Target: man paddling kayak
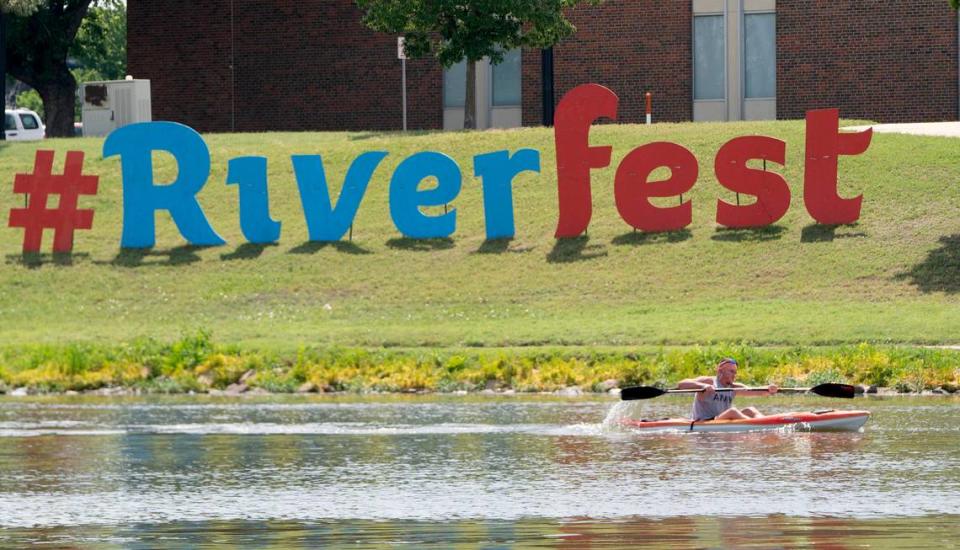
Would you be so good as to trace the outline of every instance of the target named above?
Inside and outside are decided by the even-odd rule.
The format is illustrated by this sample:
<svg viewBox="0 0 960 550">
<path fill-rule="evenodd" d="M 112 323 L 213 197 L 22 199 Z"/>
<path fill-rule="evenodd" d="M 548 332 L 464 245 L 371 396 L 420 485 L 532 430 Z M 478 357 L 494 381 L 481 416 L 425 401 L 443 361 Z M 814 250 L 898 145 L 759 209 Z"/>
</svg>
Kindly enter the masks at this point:
<svg viewBox="0 0 960 550">
<path fill-rule="evenodd" d="M 715 391 L 719 388 L 746 388 L 747 386 L 735 382 L 738 364 L 733 358 L 725 358 L 719 362 L 716 368 L 716 377 L 705 376 L 683 380 L 677 385 L 678 389 L 704 390 L 696 395 L 693 404 L 692 417 L 694 421 L 755 418 L 765 416 L 752 406 L 741 410 L 731 405 L 735 394 L 750 395 L 771 395 L 777 393 L 778 389 L 777 385 L 769 385 L 766 391 Z"/>
</svg>

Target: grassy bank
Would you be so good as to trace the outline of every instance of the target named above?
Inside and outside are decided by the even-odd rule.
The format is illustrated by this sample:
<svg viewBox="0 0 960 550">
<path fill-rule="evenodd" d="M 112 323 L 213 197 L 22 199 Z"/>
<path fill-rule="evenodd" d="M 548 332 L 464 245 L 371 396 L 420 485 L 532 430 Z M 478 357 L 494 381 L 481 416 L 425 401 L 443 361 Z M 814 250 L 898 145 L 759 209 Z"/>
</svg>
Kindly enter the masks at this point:
<svg viewBox="0 0 960 550">
<path fill-rule="evenodd" d="M 85 171 L 101 175 L 99 195 L 81 199 L 81 207 L 96 207 L 94 229 L 77 233 L 75 253 L 67 257 L 20 255 L 21 230 L 0 227 L 0 344 L 16 346 L 86 342 L 109 345 L 144 337 L 171 340 L 189 327 L 209 327 L 220 341 L 291 356 L 300 346 L 395 347 L 629 346 L 690 345 L 729 341 L 762 345 L 925 344 L 954 343 L 960 333 L 960 150 L 951 139 L 878 134 L 866 154 L 840 160 L 841 196 L 865 195 L 861 222 L 851 227 L 815 226 L 802 205 L 804 126 L 799 120 L 768 123 L 607 125 L 594 128 L 591 143 L 614 145 L 611 167 L 593 172 L 594 213 L 588 237 L 559 241 L 553 238 L 557 212 L 555 161 L 552 131 L 538 128 L 476 133 L 324 133 L 209 135 L 213 172 L 199 199 L 212 225 L 230 244 L 204 249 L 185 246 L 166 214 L 157 215 L 157 248 L 147 251 L 119 250 L 122 204 L 119 160 L 101 158 L 101 139 L 49 140 L 41 144 L 11 143 L 0 146 L 0 178 L 8 188 L 0 197 L 1 215 L 24 200 L 9 189 L 15 173 L 31 171 L 35 149 L 55 148 L 59 167 L 68 148 L 86 151 Z M 657 140 L 672 140 L 693 150 L 700 162 L 700 181 L 685 198 L 693 201 L 694 223 L 687 231 L 662 235 L 635 234 L 619 217 L 613 201 L 613 177 L 619 161 L 635 146 Z M 793 196 L 790 211 L 775 227 L 755 231 L 723 231 L 714 222 L 717 198 L 735 201 L 713 178 L 713 155 L 726 140 L 744 134 L 772 135 L 787 141 L 787 167 L 778 169 L 789 182 Z M 392 223 L 387 202 L 390 177 L 398 163 L 411 153 L 434 149 L 456 158 L 464 175 L 463 190 L 451 206 L 457 209 L 457 231 L 450 240 L 420 241 L 402 239 Z M 371 182 L 357 217 L 351 241 L 328 245 L 309 242 L 289 155 L 322 153 L 328 177 L 337 191 L 351 160 L 369 149 L 390 152 Z M 513 241 L 484 242 L 484 217 L 480 184 L 471 174 L 474 154 L 529 146 L 541 150 L 543 172 L 518 176 L 515 185 L 517 236 Z M 227 160 L 240 155 L 268 156 L 271 214 L 283 224 L 281 240 L 275 247 L 243 244 L 235 186 L 224 185 Z M 157 154 L 157 181 L 173 181 L 177 169 L 167 155 Z"/>
<path fill-rule="evenodd" d="M 482 390 L 551 391 L 573 387 L 586 391 L 604 391 L 612 387 L 642 384 L 669 386 L 684 378 L 710 373 L 720 357 L 734 356 L 742 363 L 739 379 L 748 384 L 812 385 L 837 381 L 895 388 L 900 391 L 917 391 L 941 387 L 954 392 L 960 387 L 960 352 L 950 350 L 862 345 L 821 348 L 798 347 L 775 349 L 739 345 L 645 350 L 528 348 L 496 350 L 456 349 L 426 351 L 420 350 L 302 349 L 292 354 L 251 352 L 215 343 L 202 331 L 167 344 L 146 340 L 111 346 L 99 345 L 37 346 L 6 349 L 0 356 L 0 390 L 26 387 L 33 392 L 83 391 L 107 387 L 122 387 L 155 393 L 203 392 L 230 389 L 240 392 L 257 387 L 272 392 L 314 391 L 325 392 L 385 392 Z"/>
</svg>

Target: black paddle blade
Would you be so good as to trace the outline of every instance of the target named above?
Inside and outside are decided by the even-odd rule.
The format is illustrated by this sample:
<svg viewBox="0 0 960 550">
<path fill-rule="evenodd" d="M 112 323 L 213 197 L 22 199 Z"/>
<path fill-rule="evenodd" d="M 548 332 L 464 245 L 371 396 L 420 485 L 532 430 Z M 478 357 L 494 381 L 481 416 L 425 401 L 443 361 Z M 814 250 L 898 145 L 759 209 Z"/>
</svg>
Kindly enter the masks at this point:
<svg viewBox="0 0 960 550">
<path fill-rule="evenodd" d="M 824 383 L 811 388 L 809 391 L 821 396 L 839 398 L 854 398 L 855 394 L 855 390 L 854 386 L 848 384 L 828 383 Z"/>
<path fill-rule="evenodd" d="M 639 386 L 635 387 L 631 387 L 623 388 L 620 394 L 621 400 L 638 400 L 655 398 L 667 393 L 666 391 L 655 387 Z"/>
</svg>

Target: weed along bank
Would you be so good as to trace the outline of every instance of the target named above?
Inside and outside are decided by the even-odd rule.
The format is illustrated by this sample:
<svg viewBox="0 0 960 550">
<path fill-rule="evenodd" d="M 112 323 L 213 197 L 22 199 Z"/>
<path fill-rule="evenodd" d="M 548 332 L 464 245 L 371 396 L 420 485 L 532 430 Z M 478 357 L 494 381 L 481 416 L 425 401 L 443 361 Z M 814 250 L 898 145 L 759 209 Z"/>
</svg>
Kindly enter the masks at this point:
<svg viewBox="0 0 960 550">
<path fill-rule="evenodd" d="M 590 143 L 590 126 L 602 119 L 617 121 L 619 98 L 611 90 L 593 83 L 574 88 L 559 102 L 554 133 L 558 196 L 556 238 L 575 237 L 587 231 L 592 214 L 592 185 L 613 185 L 617 212 L 628 225 L 643 232 L 679 231 L 692 223 L 692 201 L 682 198 L 700 180 L 697 158 L 682 144 L 663 141 L 641 144 L 628 153 L 617 168 L 614 181 L 592 181 L 591 170 L 609 166 L 613 147 Z M 123 186 L 123 224 L 121 244 L 124 248 L 151 248 L 155 241 L 154 213 L 167 210 L 183 237 L 193 245 L 217 245 L 225 243 L 205 215 L 197 194 L 208 182 L 211 170 L 209 148 L 200 134 L 186 126 L 169 122 L 152 122 L 127 126 L 112 132 L 103 145 L 103 156 L 120 158 Z M 540 173 L 541 153 L 520 143 L 515 148 L 475 155 L 471 167 L 463 167 L 442 151 L 422 151 L 405 157 L 389 177 L 389 213 L 398 232 L 412 239 L 450 238 L 457 225 L 456 199 L 462 188 L 464 170 L 472 170 L 482 187 L 486 239 L 514 238 L 519 222 L 514 219 L 513 178 L 524 172 Z M 786 143 L 772 136 L 739 136 L 722 145 L 714 156 L 714 171 L 720 186 L 744 196 L 743 205 L 716 200 L 716 223 L 731 228 L 764 227 L 778 222 L 789 209 L 792 199 L 786 180 L 773 169 L 786 163 Z M 810 216 L 820 224 L 850 224 L 860 217 L 862 197 L 845 198 L 837 183 L 840 157 L 864 153 L 870 144 L 872 132 L 840 133 L 838 109 L 807 112 L 803 180 L 803 204 Z M 322 154 L 293 155 L 290 159 L 311 241 L 338 241 L 346 236 L 367 193 L 384 192 L 369 188 L 370 180 L 390 151 L 367 151 L 355 157 L 348 168 L 338 198 L 332 196 Z M 243 235 L 250 243 L 270 243 L 279 240 L 283 221 L 271 218 L 266 157 L 247 156 L 230 159 L 225 183 L 238 188 L 238 214 Z M 155 180 L 151 157 L 158 150 L 173 155 L 179 171 L 175 182 L 160 185 Z M 677 206 L 657 206 L 650 198 L 679 197 Z M 449 205 L 444 214 L 427 214 L 423 208 Z M 664 179 L 652 179 L 654 172 L 666 168 L 670 175 Z"/>
</svg>

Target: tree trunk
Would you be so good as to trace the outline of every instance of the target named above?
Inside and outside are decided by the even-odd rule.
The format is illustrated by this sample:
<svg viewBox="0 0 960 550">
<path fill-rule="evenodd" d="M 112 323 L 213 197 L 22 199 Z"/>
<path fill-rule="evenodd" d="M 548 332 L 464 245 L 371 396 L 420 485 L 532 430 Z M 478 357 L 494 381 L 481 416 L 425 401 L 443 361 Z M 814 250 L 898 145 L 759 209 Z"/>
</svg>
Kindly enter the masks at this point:
<svg viewBox="0 0 960 550">
<path fill-rule="evenodd" d="M 44 103 L 46 131 L 47 137 L 70 137 L 74 136 L 76 80 L 65 66 L 56 69 L 56 77 L 44 83 L 37 89 Z"/>
<path fill-rule="evenodd" d="M 466 73 L 465 107 L 464 114 L 464 129 L 476 129 L 476 62 L 467 58 Z"/>
<path fill-rule="evenodd" d="M 4 103 L 4 108 L 6 105 L 6 20 L 4 12 L 0 8 L 0 98 L 2 98 Z M 0 131 L 0 141 L 5 140 L 5 116 L 4 118 L 4 129 Z"/>
</svg>

